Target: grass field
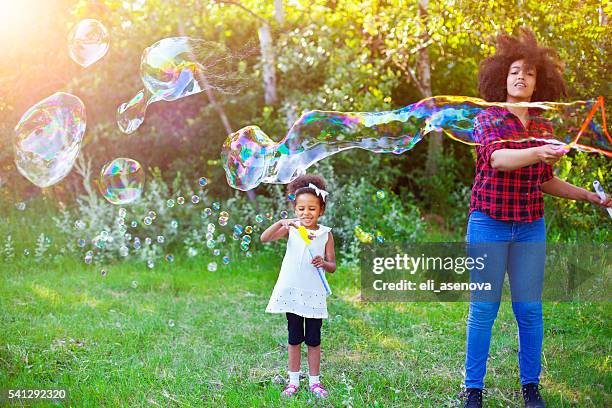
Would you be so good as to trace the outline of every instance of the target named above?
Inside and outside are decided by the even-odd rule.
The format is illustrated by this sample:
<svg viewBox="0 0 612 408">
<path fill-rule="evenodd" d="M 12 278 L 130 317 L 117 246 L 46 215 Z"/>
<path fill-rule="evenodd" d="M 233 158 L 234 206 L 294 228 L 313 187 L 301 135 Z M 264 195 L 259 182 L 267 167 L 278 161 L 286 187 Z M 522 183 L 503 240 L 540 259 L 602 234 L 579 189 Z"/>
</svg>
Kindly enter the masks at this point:
<svg viewBox="0 0 612 408">
<path fill-rule="evenodd" d="M 328 303 L 330 318 L 323 325 L 322 381 L 331 393 L 326 401 L 314 401 L 304 387 L 292 401 L 281 400 L 278 379 L 286 376 L 286 321 L 284 316 L 263 313 L 279 269 L 280 257 L 272 250 L 222 266 L 214 273 L 206 269 L 208 258 L 178 259 L 150 270 L 141 263 L 126 263 L 108 266 L 105 278 L 98 267 L 67 259 L 51 265 L 23 264 L 3 265 L 0 275 L 0 388 L 66 388 L 71 399 L 62 405 L 83 407 L 152 406 L 243 406 L 320 406 L 443 407 L 458 406 L 457 394 L 461 389 L 467 303 L 362 303 L 359 298 L 359 271 L 355 268 L 340 268 L 330 281 L 335 291 Z M 612 407 L 610 303 L 546 303 L 542 391 L 550 407 Z M 509 303 L 504 303 L 495 325 L 488 371 L 486 405 L 494 407 L 522 406 L 518 378 L 516 326 Z M 302 371 L 308 372 L 304 357 Z"/>
</svg>

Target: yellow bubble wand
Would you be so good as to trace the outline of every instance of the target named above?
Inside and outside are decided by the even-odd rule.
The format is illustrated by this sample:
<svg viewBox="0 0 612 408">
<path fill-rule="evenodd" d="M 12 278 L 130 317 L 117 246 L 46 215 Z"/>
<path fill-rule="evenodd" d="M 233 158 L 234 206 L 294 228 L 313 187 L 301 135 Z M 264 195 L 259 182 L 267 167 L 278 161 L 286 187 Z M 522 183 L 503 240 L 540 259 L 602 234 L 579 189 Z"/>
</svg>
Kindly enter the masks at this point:
<svg viewBox="0 0 612 408">
<path fill-rule="evenodd" d="M 314 257 L 310 248 L 311 240 L 309 236 L 308 232 L 304 226 L 300 225 L 297 229 L 298 233 L 305 243 L 309 254 L 312 260 Z M 320 280 L 323 285 L 328 296 L 332 293 L 328 283 L 325 277 L 325 273 L 322 268 L 316 267 Z"/>
</svg>

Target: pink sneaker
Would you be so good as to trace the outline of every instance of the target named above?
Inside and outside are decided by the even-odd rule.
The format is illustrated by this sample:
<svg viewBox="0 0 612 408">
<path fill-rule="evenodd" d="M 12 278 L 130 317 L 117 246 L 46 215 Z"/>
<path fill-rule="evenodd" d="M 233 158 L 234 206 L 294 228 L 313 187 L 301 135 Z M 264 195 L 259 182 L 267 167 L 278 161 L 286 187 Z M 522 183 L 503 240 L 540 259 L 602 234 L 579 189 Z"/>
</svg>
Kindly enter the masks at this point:
<svg viewBox="0 0 612 408">
<path fill-rule="evenodd" d="M 320 383 L 316 383 L 311 386 L 310 387 L 310 391 L 315 394 L 316 398 L 326 398 L 328 395 L 328 393 L 323 387 Z"/>
<path fill-rule="evenodd" d="M 281 396 L 286 397 L 291 397 L 297 392 L 298 388 L 297 386 L 290 384 L 281 392 Z"/>
</svg>

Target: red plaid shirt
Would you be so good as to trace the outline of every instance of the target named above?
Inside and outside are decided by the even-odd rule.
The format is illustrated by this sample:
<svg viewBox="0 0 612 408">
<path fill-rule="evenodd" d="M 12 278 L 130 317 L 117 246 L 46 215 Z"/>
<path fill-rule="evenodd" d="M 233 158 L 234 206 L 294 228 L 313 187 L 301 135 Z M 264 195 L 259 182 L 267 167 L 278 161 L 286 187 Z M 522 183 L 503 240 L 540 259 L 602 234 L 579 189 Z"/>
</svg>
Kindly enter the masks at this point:
<svg viewBox="0 0 612 408">
<path fill-rule="evenodd" d="M 509 171 L 501 171 L 491 167 L 490 160 L 492 153 L 499 149 L 519 149 L 540 146 L 545 143 L 537 141 L 491 143 L 497 140 L 525 139 L 529 137 L 552 138 L 553 130 L 549 121 L 542 117 L 537 109 L 529 109 L 529 120 L 526 129 L 517 117 L 506 109 L 501 107 L 491 107 L 479 112 L 474 121 L 474 141 L 483 145 L 476 146 L 477 159 L 475 180 L 472 189 L 470 211 L 480 211 L 498 220 L 531 222 L 544 216 L 544 205 L 541 184 L 553 178 L 552 166 L 541 162 Z"/>
</svg>

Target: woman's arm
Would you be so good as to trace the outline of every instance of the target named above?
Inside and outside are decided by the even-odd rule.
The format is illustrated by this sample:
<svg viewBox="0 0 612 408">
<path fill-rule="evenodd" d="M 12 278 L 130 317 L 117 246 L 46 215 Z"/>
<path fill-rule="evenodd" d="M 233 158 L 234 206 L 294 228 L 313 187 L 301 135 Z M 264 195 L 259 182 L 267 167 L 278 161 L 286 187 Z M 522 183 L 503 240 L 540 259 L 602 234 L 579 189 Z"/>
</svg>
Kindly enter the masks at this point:
<svg viewBox="0 0 612 408">
<path fill-rule="evenodd" d="M 522 149 L 500 149 L 495 151 L 491 154 L 490 163 L 491 167 L 501 171 L 509 171 L 528 166 L 542 161 L 547 164 L 552 165 L 558 161 L 565 153 L 564 149 L 550 144 L 546 144 L 541 146 Z"/>
<path fill-rule="evenodd" d="M 325 251 L 325 260 L 322 256 L 317 256 L 313 258 L 312 263 L 316 268 L 322 268 L 326 271 L 331 273 L 335 272 L 336 268 L 336 262 L 334 244 L 333 236 L 331 232 L 329 232 L 329 236 L 326 244 Z"/>
<path fill-rule="evenodd" d="M 292 226 L 297 228 L 299 226 L 296 219 L 283 219 L 273 224 L 269 227 L 262 233 L 260 238 L 263 243 L 274 241 L 287 236 L 290 228 Z"/>
<path fill-rule="evenodd" d="M 594 204 L 606 207 L 612 207 L 612 199 L 608 195 L 606 200 L 601 200 L 595 192 L 591 192 L 587 190 L 573 185 L 554 176 L 553 178 L 541 184 L 544 193 L 558 197 L 575 200 L 588 201 Z"/>
</svg>

